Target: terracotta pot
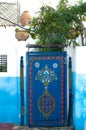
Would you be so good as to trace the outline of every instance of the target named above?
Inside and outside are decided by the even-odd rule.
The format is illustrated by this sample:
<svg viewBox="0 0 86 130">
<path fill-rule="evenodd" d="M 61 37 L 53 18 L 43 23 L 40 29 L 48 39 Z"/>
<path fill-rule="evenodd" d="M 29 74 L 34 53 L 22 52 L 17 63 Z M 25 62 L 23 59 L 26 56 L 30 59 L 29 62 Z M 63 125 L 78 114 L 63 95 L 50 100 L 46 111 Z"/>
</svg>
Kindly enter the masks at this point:
<svg viewBox="0 0 86 130">
<path fill-rule="evenodd" d="M 20 21 L 22 26 L 28 25 L 31 21 L 31 17 L 29 13 L 29 11 L 25 11 L 21 14 L 20 19 Z"/>
<path fill-rule="evenodd" d="M 67 33 L 67 38 L 70 39 L 76 39 L 79 35 L 79 34 L 76 29 L 71 28 L 69 31 L 68 35 Z"/>
<path fill-rule="evenodd" d="M 0 125 L 0 130 L 12 130 L 12 129 L 14 125 L 9 123 L 4 123 L 6 124 L 3 123 L 1 124 Z"/>
<path fill-rule="evenodd" d="M 18 41 L 26 41 L 29 37 L 29 33 L 25 30 L 18 30 L 15 32 L 15 36 Z"/>
</svg>

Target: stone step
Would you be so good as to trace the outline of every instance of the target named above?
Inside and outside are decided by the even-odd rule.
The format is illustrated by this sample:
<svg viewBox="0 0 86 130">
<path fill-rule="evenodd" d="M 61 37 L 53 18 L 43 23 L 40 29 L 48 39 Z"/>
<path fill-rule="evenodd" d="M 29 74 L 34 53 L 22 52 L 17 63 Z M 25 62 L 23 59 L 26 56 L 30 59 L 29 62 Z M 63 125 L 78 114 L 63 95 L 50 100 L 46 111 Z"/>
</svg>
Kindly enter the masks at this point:
<svg viewBox="0 0 86 130">
<path fill-rule="evenodd" d="M 31 128 L 24 126 L 15 126 L 11 129 L 14 130 L 75 130 L 71 127 L 49 127 L 51 128 L 47 127 L 49 128 L 44 127 L 36 128 Z"/>
</svg>

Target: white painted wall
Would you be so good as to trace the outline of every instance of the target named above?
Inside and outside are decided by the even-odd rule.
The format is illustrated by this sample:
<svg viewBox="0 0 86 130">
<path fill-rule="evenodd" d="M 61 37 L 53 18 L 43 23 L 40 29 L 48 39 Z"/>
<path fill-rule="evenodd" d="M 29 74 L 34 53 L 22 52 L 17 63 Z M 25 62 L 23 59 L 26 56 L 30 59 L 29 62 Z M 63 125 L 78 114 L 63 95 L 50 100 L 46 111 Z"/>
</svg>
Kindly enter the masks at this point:
<svg viewBox="0 0 86 130">
<path fill-rule="evenodd" d="M 0 27 L 0 54 L 7 54 L 8 56 L 8 71 L 9 72 L 5 73 L 6 76 L 9 75 L 9 76 L 11 75 L 16 76 L 14 75 L 19 75 L 19 67 L 18 69 L 20 62 L 20 56 L 21 56 L 25 55 L 26 49 L 26 45 L 28 42 L 32 44 L 33 42 L 34 44 L 34 39 L 33 41 L 30 37 L 26 42 L 17 41 L 15 37 L 15 27 L 9 27 L 3 28 L 5 27 Z M 50 0 L 19 0 L 20 4 L 20 11 L 21 13 L 26 10 L 28 10 L 30 12 L 31 16 L 35 15 L 35 14 L 39 9 L 40 6 L 44 3 L 50 5 L 54 7 L 57 5 L 59 0 L 52 0 L 54 1 Z M 0 0 L 0 2 L 15 2 L 18 0 Z M 71 2 L 72 1 L 68 0 L 70 1 L 70 4 L 72 4 L 76 1 L 77 1 L 79 0 L 75 0 Z M 5 74 L 4 73 L 0 73 L 0 76 L 4 75 Z M 85 1 L 86 1 L 86 0 L 83 0 Z M 11 66 L 13 67 L 10 67 Z"/>
<path fill-rule="evenodd" d="M 26 50 L 26 45 L 25 47 L 26 42 L 18 42 L 16 38 L 15 37 L 15 28 L 13 27 L 9 27 L 3 28 L 5 27 L 0 27 L 0 54 L 6 54 L 8 59 L 7 68 L 8 66 L 7 71 L 8 72 L 2 72 L 1 71 L 0 76 L 18 76 L 19 74 L 20 59 L 21 58 L 19 57 L 24 55 Z"/>
</svg>

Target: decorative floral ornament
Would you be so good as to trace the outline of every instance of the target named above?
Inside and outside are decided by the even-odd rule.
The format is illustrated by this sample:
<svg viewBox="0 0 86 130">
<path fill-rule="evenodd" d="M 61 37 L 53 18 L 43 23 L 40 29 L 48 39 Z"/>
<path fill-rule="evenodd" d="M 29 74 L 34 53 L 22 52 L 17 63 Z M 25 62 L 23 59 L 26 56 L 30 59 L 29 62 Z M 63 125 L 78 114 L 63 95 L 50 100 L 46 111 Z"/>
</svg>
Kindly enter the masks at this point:
<svg viewBox="0 0 86 130">
<path fill-rule="evenodd" d="M 40 67 L 40 63 L 38 62 L 36 62 L 35 65 L 36 68 L 39 68 Z"/>
<path fill-rule="evenodd" d="M 56 64 L 55 62 L 53 65 L 53 68 L 57 68 L 58 66 L 57 62 Z"/>
<path fill-rule="evenodd" d="M 38 102 L 38 108 L 40 111 L 46 118 L 47 119 L 49 115 L 53 112 L 56 104 L 55 100 L 46 89 L 45 92 L 39 97 Z"/>
<path fill-rule="evenodd" d="M 36 80 L 38 80 L 42 82 L 45 87 L 47 87 L 49 83 L 53 81 L 53 80 L 57 80 L 57 78 L 53 70 L 52 72 L 48 67 L 49 66 L 45 65 L 45 69 L 44 67 L 40 72 L 39 70 L 36 76 Z"/>
</svg>

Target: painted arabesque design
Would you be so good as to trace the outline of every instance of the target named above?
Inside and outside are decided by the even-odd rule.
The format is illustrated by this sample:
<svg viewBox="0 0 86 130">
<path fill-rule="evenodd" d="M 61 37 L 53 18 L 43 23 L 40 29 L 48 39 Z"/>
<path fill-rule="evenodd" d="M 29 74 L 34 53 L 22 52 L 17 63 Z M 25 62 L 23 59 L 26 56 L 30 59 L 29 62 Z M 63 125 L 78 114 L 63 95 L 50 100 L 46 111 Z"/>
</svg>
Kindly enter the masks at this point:
<svg viewBox="0 0 86 130">
<path fill-rule="evenodd" d="M 45 65 L 45 66 L 42 70 L 38 71 L 36 76 L 36 80 L 38 80 L 43 83 L 43 84 L 46 88 L 49 84 L 50 83 L 54 80 L 57 80 L 57 78 L 54 72 L 55 71 L 50 70 L 48 67 L 48 65 Z"/>
<path fill-rule="evenodd" d="M 52 81 L 57 80 L 57 76 L 56 76 L 55 72 L 50 69 L 47 64 L 46 64 L 44 68 L 40 70 L 38 70 L 37 74 L 35 79 L 38 80 L 43 84 L 44 88 L 44 93 L 39 97 L 38 102 L 38 108 L 40 111 L 45 117 L 47 119 L 50 114 L 54 111 L 55 105 L 55 100 L 49 92 L 48 90 L 48 86 Z M 56 62 L 53 66 L 54 68 L 58 66 L 57 65 Z M 38 67 L 39 63 L 37 63 L 35 64 L 38 69 Z"/>
</svg>

